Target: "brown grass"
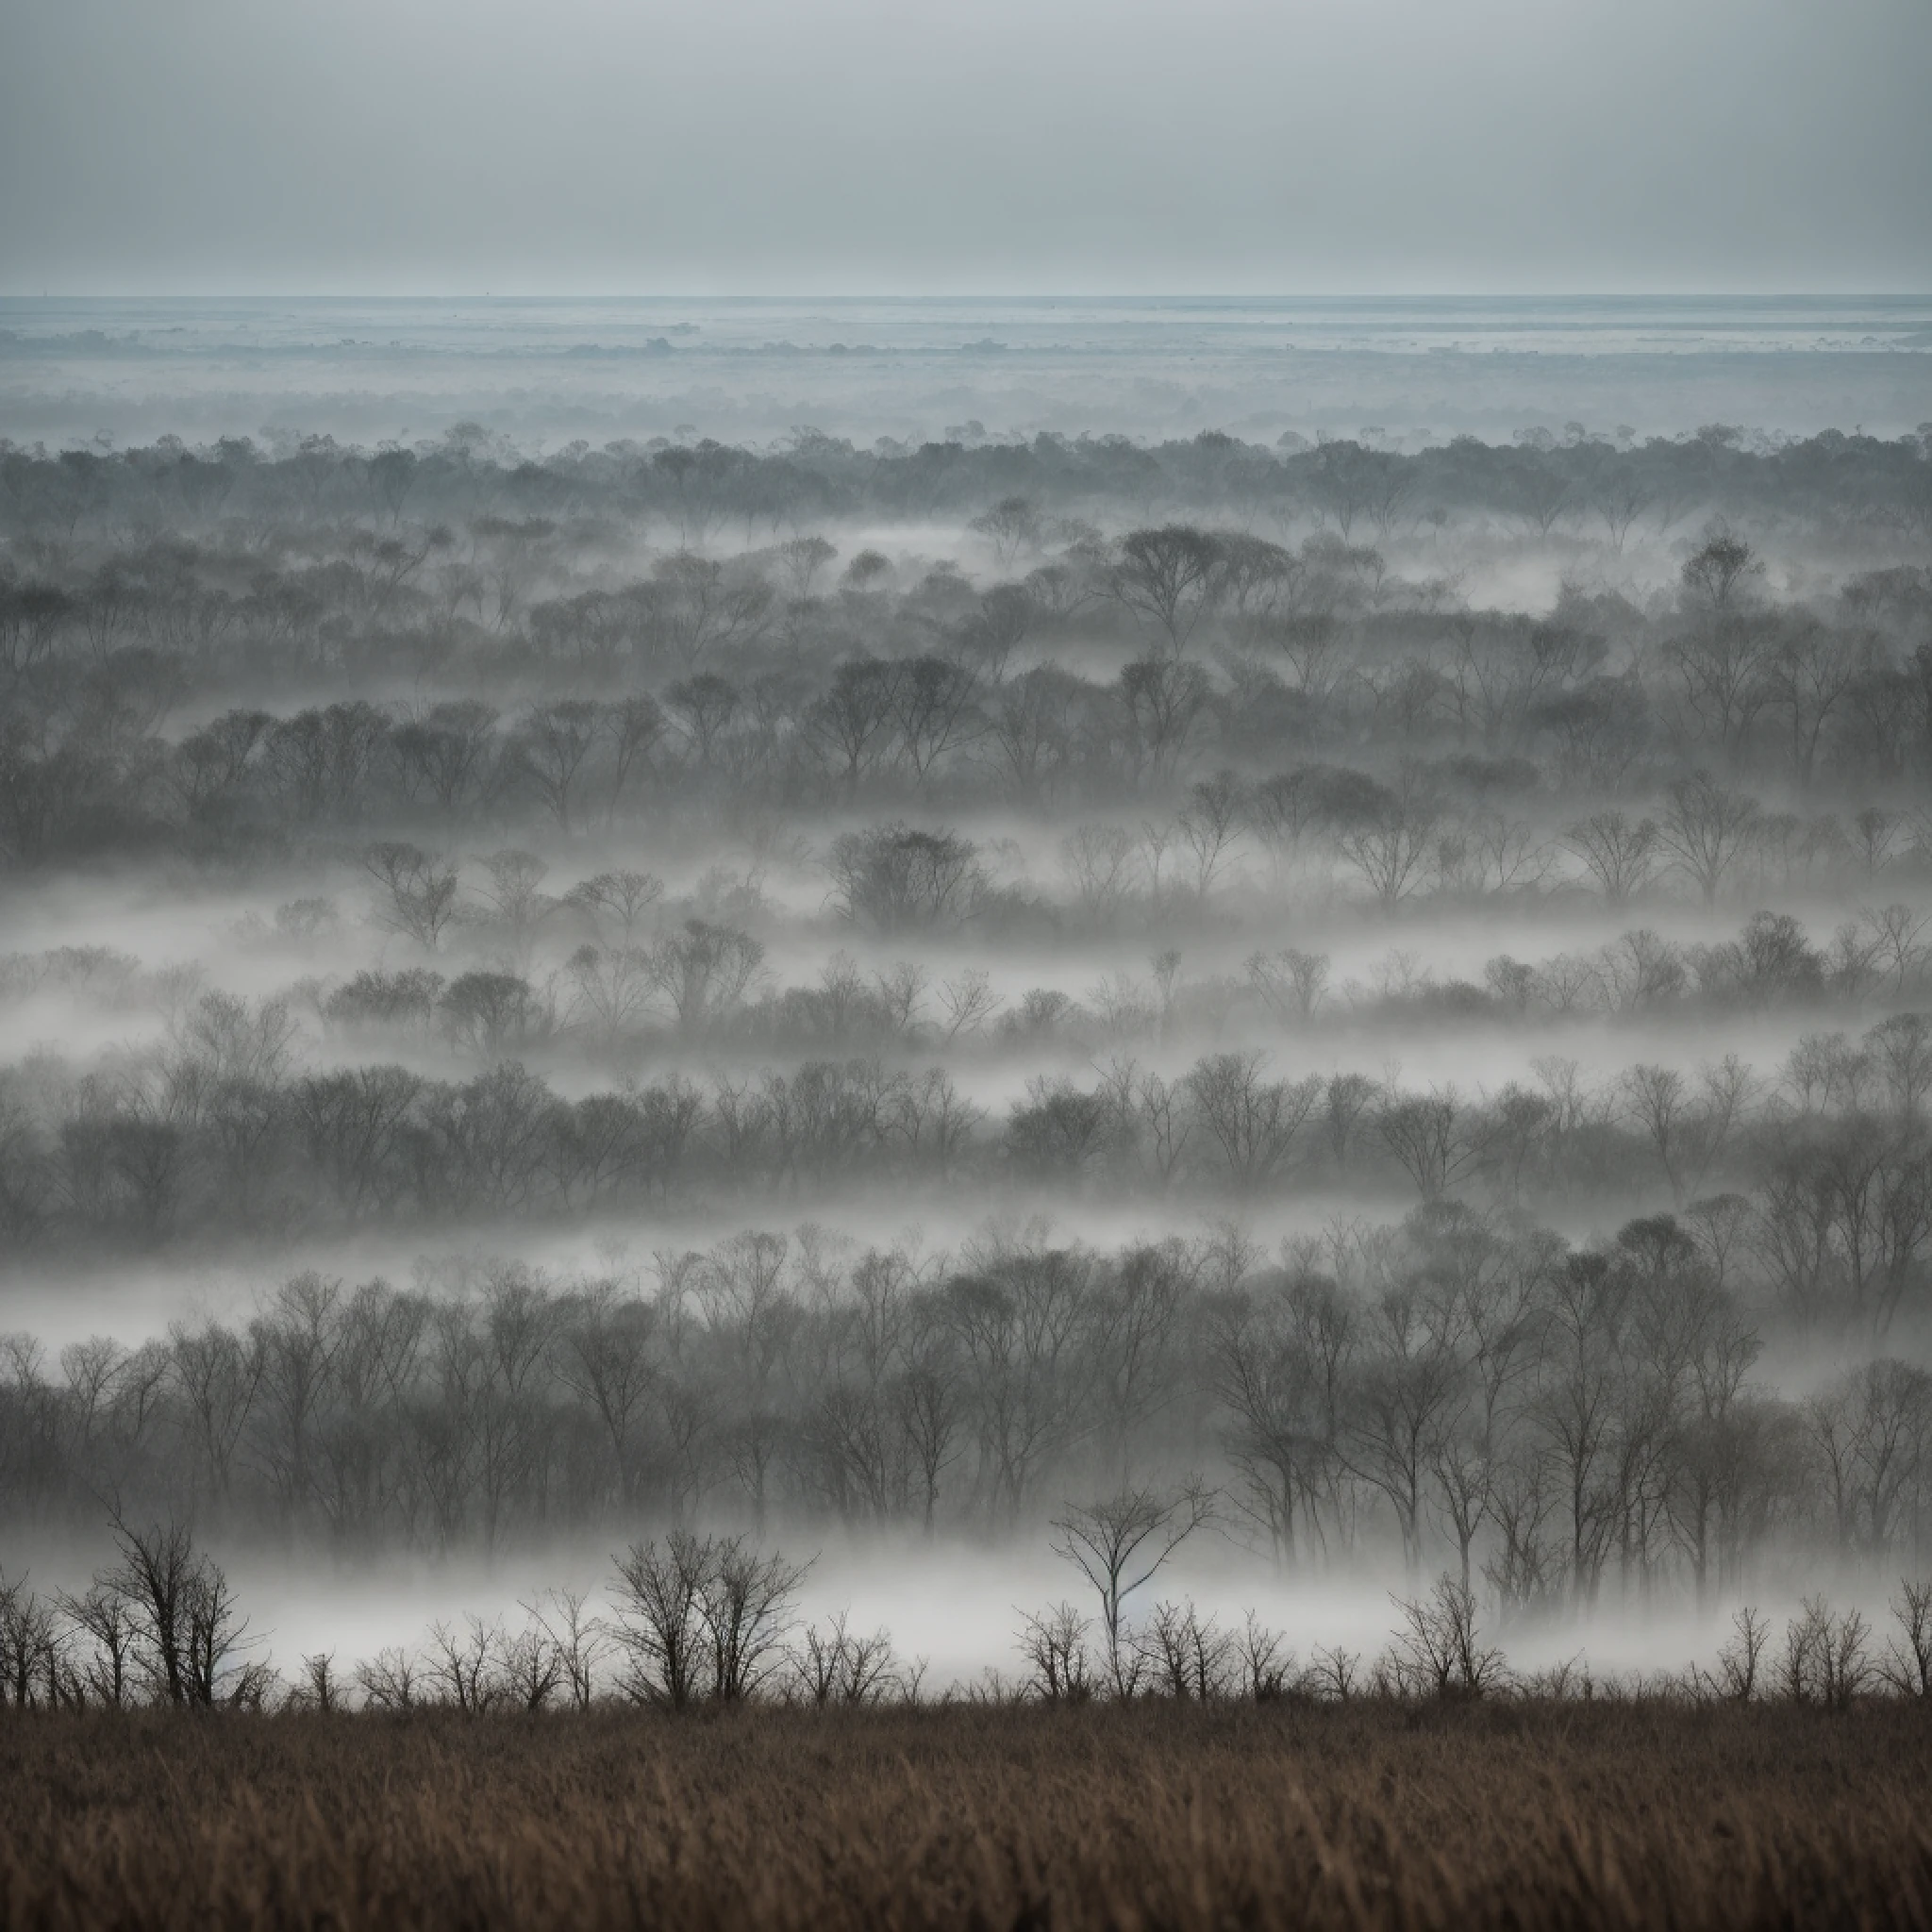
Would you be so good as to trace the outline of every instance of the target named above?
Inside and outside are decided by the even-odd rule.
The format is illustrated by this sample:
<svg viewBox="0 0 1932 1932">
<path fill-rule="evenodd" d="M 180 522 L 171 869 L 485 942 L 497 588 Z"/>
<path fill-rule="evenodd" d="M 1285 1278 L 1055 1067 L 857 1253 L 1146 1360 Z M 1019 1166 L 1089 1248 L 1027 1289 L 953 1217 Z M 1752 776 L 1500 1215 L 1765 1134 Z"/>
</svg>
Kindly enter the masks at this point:
<svg viewBox="0 0 1932 1932">
<path fill-rule="evenodd" d="M 1920 1708 L 1877 1704 L 1837 1716 L 1804 1708 L 1516 1704 L 1414 1710 L 1369 1703 L 1310 1709 L 1163 1707 L 729 1712 L 683 1719 L 620 1711 L 520 1718 L 45 1714 L 0 1723 L 0 1924 L 92 1927 L 272 1925 L 914 1927 L 1541 1926 L 1924 1925 L 1932 1923 L 1932 1723 Z"/>
</svg>

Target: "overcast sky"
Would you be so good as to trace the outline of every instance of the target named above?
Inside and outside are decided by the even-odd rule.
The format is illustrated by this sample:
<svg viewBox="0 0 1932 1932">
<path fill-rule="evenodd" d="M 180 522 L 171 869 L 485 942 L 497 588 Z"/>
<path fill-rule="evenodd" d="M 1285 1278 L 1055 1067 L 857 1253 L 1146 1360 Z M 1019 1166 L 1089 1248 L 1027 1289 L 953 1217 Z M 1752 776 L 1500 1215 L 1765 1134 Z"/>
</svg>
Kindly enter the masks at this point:
<svg viewBox="0 0 1932 1932">
<path fill-rule="evenodd" d="M 0 288 L 7 292 L 721 292 L 1924 290 L 1932 282 L 1932 0 L 0 0 Z"/>
</svg>

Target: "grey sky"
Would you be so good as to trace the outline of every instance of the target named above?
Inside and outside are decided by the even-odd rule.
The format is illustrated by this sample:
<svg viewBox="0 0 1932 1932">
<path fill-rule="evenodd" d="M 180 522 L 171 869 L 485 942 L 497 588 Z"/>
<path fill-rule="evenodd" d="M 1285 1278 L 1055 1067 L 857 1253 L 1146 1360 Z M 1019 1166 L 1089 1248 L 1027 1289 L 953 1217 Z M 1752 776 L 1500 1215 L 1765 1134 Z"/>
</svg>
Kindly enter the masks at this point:
<svg viewBox="0 0 1932 1932">
<path fill-rule="evenodd" d="M 0 0 L 0 291 L 443 291 L 1765 290 L 1932 288 L 1932 0 L 690 0 L 679 8 L 614 0 Z"/>
</svg>

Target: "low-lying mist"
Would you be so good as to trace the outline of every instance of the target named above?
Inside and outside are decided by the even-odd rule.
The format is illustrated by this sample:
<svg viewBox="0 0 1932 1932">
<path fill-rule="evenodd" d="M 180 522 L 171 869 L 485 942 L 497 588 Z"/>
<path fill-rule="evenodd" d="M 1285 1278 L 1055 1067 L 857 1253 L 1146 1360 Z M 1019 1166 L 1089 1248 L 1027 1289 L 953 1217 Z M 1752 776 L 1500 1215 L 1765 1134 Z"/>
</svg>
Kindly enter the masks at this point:
<svg viewBox="0 0 1932 1932">
<path fill-rule="evenodd" d="M 406 1679 L 538 1683 L 593 1625 L 607 1673 L 642 1668 L 636 1615 L 669 1590 L 701 1624 L 762 1591 L 769 1687 L 828 1681 L 1124 1691 L 1196 1674 L 1314 1696 L 1425 1670 L 1432 1645 L 1545 1686 L 1662 1672 L 1704 1690 L 1766 1657 L 1874 1685 L 1918 1641 L 1932 1460 L 1932 674 L 1926 436 L 1610 428 L 1574 418 L 1489 442 L 1424 429 L 1008 438 L 969 418 L 931 442 L 796 431 L 770 448 L 669 431 L 526 448 L 480 421 L 379 446 L 277 434 L 0 456 L 0 1540 L 14 1654 L 89 1684 L 159 1557 L 220 1646 L 196 1681 L 250 1697 L 322 1657 L 377 1702 Z M 131 1641 L 145 1695 L 170 1670 L 151 1635 Z"/>
</svg>

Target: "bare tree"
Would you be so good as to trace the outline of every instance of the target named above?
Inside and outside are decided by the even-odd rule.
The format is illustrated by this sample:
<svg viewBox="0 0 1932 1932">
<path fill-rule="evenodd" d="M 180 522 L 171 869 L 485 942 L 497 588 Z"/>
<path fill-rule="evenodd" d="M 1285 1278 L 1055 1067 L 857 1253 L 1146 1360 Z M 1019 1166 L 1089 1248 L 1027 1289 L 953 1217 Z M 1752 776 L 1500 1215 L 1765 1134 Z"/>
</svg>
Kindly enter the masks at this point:
<svg viewBox="0 0 1932 1932">
<path fill-rule="evenodd" d="M 1270 1011 L 1279 1019 L 1305 1022 L 1313 1019 L 1326 992 L 1330 968 L 1329 957 L 1289 947 L 1273 956 L 1257 951 L 1245 961 L 1247 982 Z"/>
<path fill-rule="evenodd" d="M 1885 1656 L 1878 1668 L 1884 1681 L 1899 1695 L 1921 1700 L 1932 1700 L 1932 1581 L 1901 1580 L 1899 1593 L 1889 1606 L 1898 1630 L 1888 1641 Z"/>
<path fill-rule="evenodd" d="M 1296 1081 L 1269 1081 L 1262 1076 L 1267 1055 L 1253 1051 L 1247 1054 L 1223 1053 L 1201 1060 L 1187 1076 L 1186 1085 L 1195 1111 L 1222 1154 L 1231 1182 L 1240 1191 L 1251 1191 L 1276 1176 L 1291 1156 L 1296 1138 L 1323 1094 L 1323 1082 L 1317 1074 Z"/>
<path fill-rule="evenodd" d="M 1748 544 L 1725 531 L 1710 537 L 1684 564 L 1680 574 L 1685 596 L 1697 608 L 1715 613 L 1728 613 L 1737 608 L 1751 582 L 1763 575 L 1763 564 Z"/>
<path fill-rule="evenodd" d="M 711 1538 L 699 1595 L 699 1614 L 710 1659 L 710 1694 L 718 1703 L 740 1703 L 753 1696 L 780 1664 L 797 1590 L 810 1565 L 793 1565 L 776 1553 L 762 1557 L 743 1537 Z"/>
<path fill-rule="evenodd" d="M 915 927 L 958 923 L 970 914 L 987 877 L 974 842 L 950 831 L 928 831 L 892 824 L 841 835 L 834 841 L 827 868 L 840 909 L 848 920 L 891 934 Z"/>
<path fill-rule="evenodd" d="M 1223 770 L 1211 779 L 1194 783 L 1177 819 L 1176 828 L 1194 863 L 1193 893 L 1202 902 L 1207 901 L 1241 833 L 1245 788 L 1235 772 Z"/>
<path fill-rule="evenodd" d="M 1135 881 L 1140 841 L 1129 828 L 1122 824 L 1093 824 L 1078 825 L 1059 841 L 1060 865 L 1074 887 L 1082 911 L 1097 923 L 1111 919 L 1127 898 Z"/>
<path fill-rule="evenodd" d="M 1634 475 L 1621 475 L 1601 486 L 1593 500 L 1594 508 L 1604 523 L 1614 551 L 1621 556 L 1630 529 L 1651 505 L 1654 499 L 1648 488 Z"/>
<path fill-rule="evenodd" d="M 736 1005 L 763 968 L 764 945 L 738 927 L 688 919 L 681 930 L 659 939 L 648 951 L 646 970 L 655 986 L 671 1006 L 680 1031 L 691 1038 L 700 1037 L 711 1022 Z"/>
<path fill-rule="evenodd" d="M 1760 815 L 1757 802 L 1744 793 L 1721 787 L 1707 774 L 1700 773 L 1671 783 L 1657 835 L 1664 849 L 1699 888 L 1707 906 L 1714 905 L 1724 878 L 1746 850 Z"/>
<path fill-rule="evenodd" d="M 85 1696 L 99 1705 L 120 1709 L 133 1702 L 142 1687 L 139 1667 L 137 1621 L 127 1599 L 116 1589 L 97 1580 L 78 1598 L 62 1594 L 61 1610 L 77 1635 L 90 1642 L 90 1652 L 79 1662 L 78 1671 Z"/>
<path fill-rule="evenodd" d="M 412 1654 L 392 1646 L 378 1652 L 375 1657 L 358 1662 L 354 1675 L 367 1706 L 379 1710 L 405 1711 L 414 1707 L 418 1700 L 419 1663 Z"/>
<path fill-rule="evenodd" d="M 614 1559 L 618 1573 L 611 1587 L 619 1609 L 610 1635 L 626 1661 L 620 1687 L 636 1701 L 660 1703 L 680 1710 L 708 1695 L 711 1680 L 700 1613 L 700 1602 L 710 1557 L 708 1542 L 679 1529 L 658 1542 L 635 1545 Z"/>
<path fill-rule="evenodd" d="M 1122 539 L 1112 580 L 1114 594 L 1128 609 L 1159 625 L 1172 657 L 1180 658 L 1201 619 L 1221 595 L 1225 549 L 1214 535 L 1189 525 L 1171 525 L 1133 531 Z"/>
<path fill-rule="evenodd" d="M 1566 847 L 1582 860 L 1598 882 L 1609 906 L 1620 908 L 1648 881 L 1657 861 L 1660 837 L 1656 823 L 1648 818 L 1633 823 L 1620 810 L 1608 809 L 1572 825 L 1562 838 Z"/>
<path fill-rule="evenodd" d="M 133 1631 L 132 1662 L 155 1698 L 175 1705 L 211 1705 L 223 1700 L 244 1701 L 262 1687 L 262 1670 L 240 1659 L 246 1626 L 223 1572 L 194 1547 L 190 1531 L 179 1523 L 140 1530 L 117 1516 L 113 1526 L 119 1560 L 95 1580 L 97 1590 L 118 1600 Z M 97 1641 L 106 1620 L 96 1616 L 94 1625 Z"/>
<path fill-rule="evenodd" d="M 778 1666 L 796 1592 L 809 1566 L 791 1564 L 778 1555 L 762 1556 L 741 1537 L 698 1537 L 688 1531 L 673 1531 L 662 1541 L 635 1546 L 616 1559 L 619 1615 L 611 1635 L 628 1661 L 623 1686 L 632 1697 L 681 1708 L 701 1700 L 736 1704 L 753 1696 Z"/>
<path fill-rule="evenodd" d="M 600 734 L 601 718 L 598 707 L 588 699 L 563 699 L 532 708 L 522 719 L 511 744 L 524 775 L 563 832 L 569 833 L 584 772 Z"/>
<path fill-rule="evenodd" d="M 943 1039 L 948 1043 L 960 1035 L 974 1036 L 1005 1001 L 1004 996 L 992 991 L 985 969 L 971 967 L 963 969 L 956 978 L 940 983 L 939 1001 L 948 1018 Z"/>
<path fill-rule="evenodd" d="M 528 971 L 531 948 L 538 925 L 556 909 L 558 902 L 542 892 L 541 885 L 549 871 L 547 864 L 531 853 L 511 849 L 490 854 L 481 861 L 491 883 L 486 895 L 490 905 L 510 936 L 511 951 L 519 971 Z"/>
<path fill-rule="evenodd" d="M 1436 1199 L 1473 1170 L 1479 1154 L 1479 1142 L 1471 1137 L 1468 1112 L 1454 1087 L 1445 1085 L 1424 1094 L 1386 1093 L 1374 1108 L 1373 1124 L 1388 1151 L 1408 1174 L 1424 1201 Z"/>
<path fill-rule="evenodd" d="M 848 1613 L 841 1610 L 823 1626 L 808 1625 L 790 1661 L 797 1682 L 805 1696 L 816 1707 L 839 1706 L 855 1707 L 875 1704 L 904 1686 L 889 1634 L 882 1629 L 868 1636 L 851 1631 Z"/>
<path fill-rule="evenodd" d="M 1870 644 L 1864 640 L 1810 621 L 1797 620 L 1789 625 L 1764 659 L 1762 677 L 1767 708 L 1786 715 L 1789 730 L 1789 753 L 1794 775 L 1802 786 L 1812 780 L 1822 734 L 1852 686 L 1871 661 Z"/>
<path fill-rule="evenodd" d="M 460 1628 L 440 1621 L 430 1625 L 428 1653 L 422 1669 L 423 1680 L 438 1700 L 469 1717 L 480 1716 L 503 1703 L 509 1688 L 502 1667 L 508 1640 L 500 1623 L 471 1614 Z"/>
<path fill-rule="evenodd" d="M 565 906 L 580 908 L 593 919 L 614 925 L 621 943 L 628 946 L 634 941 L 638 924 L 662 896 L 663 883 L 654 875 L 633 870 L 599 874 L 580 882 L 564 895 Z"/>
<path fill-rule="evenodd" d="M 802 599 L 811 596 L 813 583 L 819 573 L 834 561 L 838 554 L 835 546 L 821 535 L 815 533 L 790 541 L 779 547 L 779 554 L 791 581 L 793 595 Z"/>
<path fill-rule="evenodd" d="M 1135 1675 L 1132 1647 L 1126 1641 L 1124 1607 L 1127 1598 L 1152 1579 L 1190 1536 L 1213 1518 L 1216 1496 L 1199 1478 L 1193 1478 L 1177 1491 L 1164 1494 L 1148 1489 L 1129 1489 L 1054 1519 L 1054 1552 L 1078 1569 L 1099 1598 L 1109 1675 L 1116 1694 L 1130 1695 Z"/>
<path fill-rule="evenodd" d="M 434 952 L 458 908 L 458 870 L 454 862 L 434 857 L 408 842 L 387 841 L 372 844 L 363 854 L 362 866 L 382 891 L 374 914 L 378 924 L 415 940 L 427 951 Z"/>
<path fill-rule="evenodd" d="M 9 1706 L 21 1710 L 58 1704 L 70 1681 L 66 1655 L 66 1635 L 57 1615 L 57 1603 L 39 1597 L 24 1575 L 10 1584 L 0 1571 L 0 1709 Z"/>
<path fill-rule="evenodd" d="M 991 541 L 1002 572 L 1010 567 L 1020 548 L 1038 546 L 1041 532 L 1041 518 L 1030 499 L 1017 495 L 1001 498 L 985 512 L 970 521 L 968 527 Z"/>
</svg>

